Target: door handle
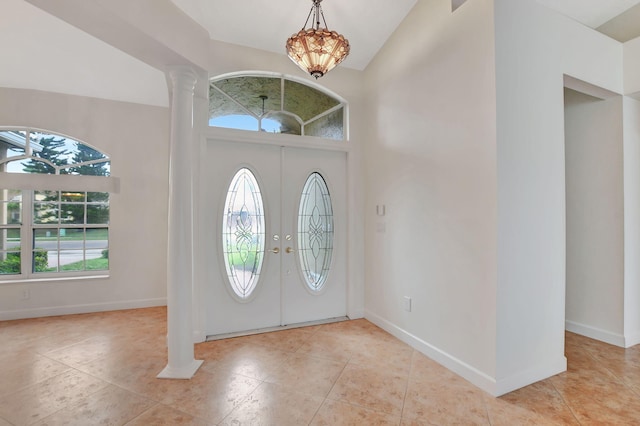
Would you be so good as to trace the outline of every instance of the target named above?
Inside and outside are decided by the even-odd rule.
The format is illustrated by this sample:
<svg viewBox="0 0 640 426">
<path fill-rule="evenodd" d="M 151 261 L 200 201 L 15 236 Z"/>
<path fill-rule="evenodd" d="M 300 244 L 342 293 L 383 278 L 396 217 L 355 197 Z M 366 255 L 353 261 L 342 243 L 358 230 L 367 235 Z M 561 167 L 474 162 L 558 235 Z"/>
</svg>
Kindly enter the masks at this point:
<svg viewBox="0 0 640 426">
<path fill-rule="evenodd" d="M 290 253 L 294 252 L 294 249 L 292 247 L 288 247 L 285 249 L 286 253 Z"/>
<path fill-rule="evenodd" d="M 272 249 L 267 250 L 270 252 L 275 253 L 273 254 L 278 254 L 280 251 L 279 247 L 276 247 Z"/>
</svg>

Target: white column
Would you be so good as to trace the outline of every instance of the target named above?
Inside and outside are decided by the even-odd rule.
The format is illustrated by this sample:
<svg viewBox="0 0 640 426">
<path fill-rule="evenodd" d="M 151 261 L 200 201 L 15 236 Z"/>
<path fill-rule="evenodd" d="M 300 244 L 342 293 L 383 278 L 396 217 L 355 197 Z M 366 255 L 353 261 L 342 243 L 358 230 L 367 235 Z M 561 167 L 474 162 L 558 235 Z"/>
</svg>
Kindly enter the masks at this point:
<svg viewBox="0 0 640 426">
<path fill-rule="evenodd" d="M 168 70 L 172 86 L 170 151 L 169 162 L 169 209 L 167 277 L 168 283 L 167 297 L 168 313 L 168 364 L 157 378 L 191 379 L 203 361 L 194 359 L 194 348 L 192 334 L 193 238 L 192 154 L 194 89 L 197 78 L 196 72 L 187 67 L 176 67 Z"/>
</svg>

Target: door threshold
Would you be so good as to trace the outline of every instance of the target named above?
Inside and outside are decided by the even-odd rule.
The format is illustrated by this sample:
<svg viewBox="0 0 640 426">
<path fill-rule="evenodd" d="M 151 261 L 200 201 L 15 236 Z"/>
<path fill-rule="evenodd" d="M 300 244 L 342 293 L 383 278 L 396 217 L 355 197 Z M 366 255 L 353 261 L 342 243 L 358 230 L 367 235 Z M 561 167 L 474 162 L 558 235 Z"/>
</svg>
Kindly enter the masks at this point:
<svg viewBox="0 0 640 426">
<path fill-rule="evenodd" d="M 292 324 L 251 330 L 228 333 L 207 336 L 205 342 L 225 339 L 252 335 L 285 330 L 326 324 L 350 320 L 346 315 L 342 317 L 337 317 L 326 319 Z"/>
</svg>

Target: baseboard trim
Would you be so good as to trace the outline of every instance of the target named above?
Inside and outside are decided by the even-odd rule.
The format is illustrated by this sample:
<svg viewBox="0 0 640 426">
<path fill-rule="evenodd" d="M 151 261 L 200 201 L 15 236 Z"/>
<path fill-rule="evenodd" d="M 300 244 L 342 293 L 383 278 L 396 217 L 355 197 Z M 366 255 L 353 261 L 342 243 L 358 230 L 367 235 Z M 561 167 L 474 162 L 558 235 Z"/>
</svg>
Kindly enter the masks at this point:
<svg viewBox="0 0 640 426">
<path fill-rule="evenodd" d="M 394 336 L 450 370 L 464 378 L 481 389 L 495 396 L 496 383 L 495 379 L 490 376 L 434 346 L 370 311 L 366 309 L 365 314 L 365 318 Z"/>
<path fill-rule="evenodd" d="M 564 355 L 554 361 L 520 373 L 498 380 L 410 333 L 383 318 L 368 309 L 365 313 L 365 318 L 425 355 L 473 384 L 493 396 L 497 397 L 560 373 L 566 371 L 567 361 Z"/>
<path fill-rule="evenodd" d="M 166 298 L 156 298 L 154 299 L 145 299 L 115 302 L 88 304 L 50 307 L 17 310 L 5 311 L 0 312 L 0 321 L 55 316 L 77 314 L 100 312 L 153 307 L 160 306 L 166 306 L 167 302 Z"/>
<path fill-rule="evenodd" d="M 565 320 L 565 329 L 570 332 L 617 346 L 622 348 L 629 347 L 625 345 L 625 336 L 607 331 L 599 328 L 568 320 Z"/>
<path fill-rule="evenodd" d="M 500 396 L 505 394 L 566 371 L 567 369 L 567 358 L 563 355 L 558 358 L 547 363 L 538 365 L 534 367 L 510 376 L 497 380 L 496 387 L 496 392 L 493 396 Z"/>
<path fill-rule="evenodd" d="M 180 379 L 187 380 L 192 378 L 203 363 L 203 360 L 194 360 L 187 365 L 178 367 L 167 365 L 157 376 L 158 379 Z"/>
<path fill-rule="evenodd" d="M 629 334 L 625 333 L 625 348 L 629 348 L 638 344 L 640 344 L 640 333 L 636 332 L 636 333 Z"/>
</svg>

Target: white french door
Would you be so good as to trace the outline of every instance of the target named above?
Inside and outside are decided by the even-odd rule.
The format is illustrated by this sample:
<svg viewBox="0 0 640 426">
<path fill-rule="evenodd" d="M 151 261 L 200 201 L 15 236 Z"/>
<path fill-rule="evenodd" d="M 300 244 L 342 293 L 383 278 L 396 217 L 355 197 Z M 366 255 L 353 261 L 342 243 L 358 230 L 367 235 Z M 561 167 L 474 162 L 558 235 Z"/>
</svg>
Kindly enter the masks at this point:
<svg viewBox="0 0 640 426">
<path fill-rule="evenodd" d="M 342 152 L 238 142 L 209 141 L 206 162 L 206 201 L 207 235 L 205 249 L 208 263 L 206 302 L 207 336 L 252 330 L 346 316 L 346 182 L 346 154 Z"/>
</svg>

